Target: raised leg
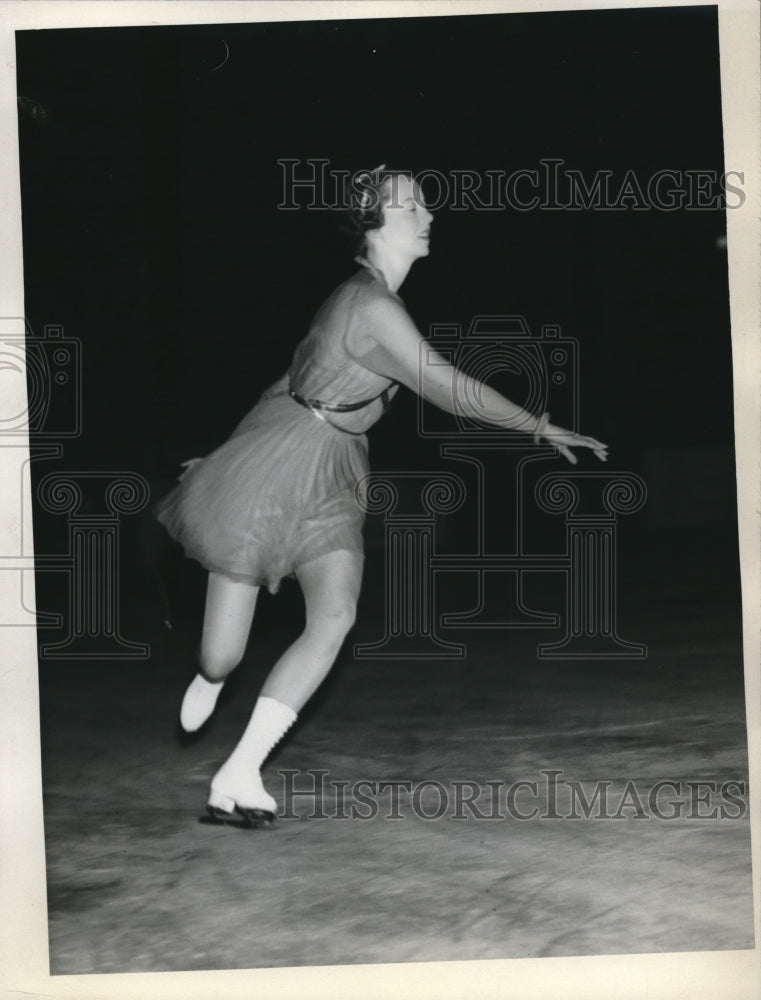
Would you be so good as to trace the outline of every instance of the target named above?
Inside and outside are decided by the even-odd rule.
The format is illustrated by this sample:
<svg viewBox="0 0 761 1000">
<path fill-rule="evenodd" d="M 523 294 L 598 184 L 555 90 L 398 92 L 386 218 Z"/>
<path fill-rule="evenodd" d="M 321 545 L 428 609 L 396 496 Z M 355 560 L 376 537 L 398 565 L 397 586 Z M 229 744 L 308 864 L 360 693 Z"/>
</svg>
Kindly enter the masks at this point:
<svg viewBox="0 0 761 1000">
<path fill-rule="evenodd" d="M 253 584 L 234 580 L 217 573 L 209 573 L 200 654 L 200 663 L 202 671 L 209 680 L 224 680 L 240 662 L 245 652 L 258 595 L 259 587 Z"/>
<path fill-rule="evenodd" d="M 182 727 L 188 732 L 195 732 L 211 715 L 226 678 L 240 662 L 245 652 L 259 589 L 256 585 L 234 580 L 217 573 L 210 573 L 208 580 L 203 629 L 199 656 L 200 670 L 186 691 L 181 708 L 180 719 Z"/>
</svg>

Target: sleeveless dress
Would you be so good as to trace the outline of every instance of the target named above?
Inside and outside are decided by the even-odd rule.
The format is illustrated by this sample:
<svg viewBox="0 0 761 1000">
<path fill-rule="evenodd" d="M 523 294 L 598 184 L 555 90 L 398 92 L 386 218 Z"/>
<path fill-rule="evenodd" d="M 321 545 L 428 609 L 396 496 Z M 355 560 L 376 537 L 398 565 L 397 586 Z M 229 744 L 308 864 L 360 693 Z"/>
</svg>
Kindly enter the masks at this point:
<svg viewBox="0 0 761 1000">
<path fill-rule="evenodd" d="M 355 346 L 361 339 L 363 309 L 378 296 L 401 300 L 389 290 L 381 273 L 361 259 L 363 269 L 339 286 L 318 311 L 304 340 L 298 345 L 287 373 L 266 391 L 224 444 L 189 468 L 171 493 L 157 504 L 156 516 L 189 556 L 210 571 L 266 587 L 275 594 L 283 578 L 292 575 L 299 565 L 337 549 L 363 552 L 362 534 L 365 512 L 356 487 L 369 470 L 366 431 L 384 413 L 388 398 L 398 388 L 391 377 L 373 371 L 361 364 Z M 354 404 L 366 404 L 342 413 L 341 408 Z M 319 403 L 339 407 L 335 410 L 319 408 Z"/>
</svg>

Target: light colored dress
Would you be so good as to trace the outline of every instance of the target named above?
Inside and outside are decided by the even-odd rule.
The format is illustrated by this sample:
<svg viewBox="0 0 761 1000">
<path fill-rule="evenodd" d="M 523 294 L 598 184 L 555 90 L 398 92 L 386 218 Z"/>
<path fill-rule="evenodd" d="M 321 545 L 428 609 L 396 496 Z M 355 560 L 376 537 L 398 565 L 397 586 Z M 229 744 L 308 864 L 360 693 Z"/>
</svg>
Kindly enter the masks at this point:
<svg viewBox="0 0 761 1000">
<path fill-rule="evenodd" d="M 379 297 L 399 298 L 388 289 L 381 273 L 362 260 L 363 268 L 340 286 L 319 309 L 304 340 L 298 345 L 287 373 L 264 393 L 226 442 L 187 470 L 174 490 L 157 505 L 156 516 L 185 552 L 208 570 L 267 587 L 274 594 L 283 579 L 305 562 L 337 549 L 363 552 L 362 531 L 365 513 L 355 487 L 369 469 L 366 430 L 378 420 L 397 387 L 391 377 L 360 364 L 364 311 Z M 321 408 L 319 403 L 345 408 L 354 404 L 366 404 L 346 412 Z"/>
</svg>

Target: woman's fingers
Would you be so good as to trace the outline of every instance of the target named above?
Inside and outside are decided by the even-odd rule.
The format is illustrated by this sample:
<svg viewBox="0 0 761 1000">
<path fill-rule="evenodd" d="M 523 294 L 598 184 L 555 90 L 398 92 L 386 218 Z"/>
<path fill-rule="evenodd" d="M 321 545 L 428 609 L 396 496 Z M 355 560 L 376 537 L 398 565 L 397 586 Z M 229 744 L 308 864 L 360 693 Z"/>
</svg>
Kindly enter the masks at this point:
<svg viewBox="0 0 761 1000">
<path fill-rule="evenodd" d="M 601 461 L 607 461 L 607 445 L 606 445 L 594 438 L 588 437 L 577 436 L 577 440 L 575 443 L 579 446 L 583 446 L 592 449 Z"/>
<path fill-rule="evenodd" d="M 548 443 L 557 449 L 558 453 L 564 457 L 569 463 L 575 465 L 579 462 L 570 448 L 585 447 L 593 450 L 600 461 L 607 462 L 607 445 L 593 437 L 581 435 L 575 432 L 551 426 L 547 426 L 544 430 L 538 432 L 535 439 L 542 435 Z"/>
<path fill-rule="evenodd" d="M 577 464 L 577 459 L 569 447 L 586 447 L 592 449 L 600 461 L 607 461 L 607 445 L 593 438 L 571 433 L 567 433 L 563 436 L 568 440 L 570 438 L 569 444 L 561 444 L 557 437 L 553 440 L 553 435 L 548 436 L 548 441 L 556 447 L 561 455 L 572 464 Z"/>
<path fill-rule="evenodd" d="M 588 447 L 596 451 L 607 451 L 607 445 L 591 437 L 582 436 L 578 435 L 576 443 L 583 446 Z"/>
<path fill-rule="evenodd" d="M 602 461 L 607 461 L 607 446 L 602 444 L 598 442 L 594 442 L 591 446 L 592 449 L 598 458 Z"/>
<path fill-rule="evenodd" d="M 592 437 L 586 437 L 584 440 L 588 442 L 590 447 L 597 449 L 607 450 L 607 445 L 603 443 Z"/>
</svg>

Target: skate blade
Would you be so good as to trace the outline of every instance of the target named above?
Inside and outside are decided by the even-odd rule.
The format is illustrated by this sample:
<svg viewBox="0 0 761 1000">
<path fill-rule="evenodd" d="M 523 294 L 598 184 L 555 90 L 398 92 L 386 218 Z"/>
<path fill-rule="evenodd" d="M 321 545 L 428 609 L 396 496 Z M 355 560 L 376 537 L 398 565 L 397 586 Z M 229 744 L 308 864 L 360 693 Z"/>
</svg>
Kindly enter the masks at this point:
<svg viewBox="0 0 761 1000">
<path fill-rule="evenodd" d="M 235 812 L 229 812 L 218 807 L 208 805 L 206 814 L 199 817 L 199 822 L 206 825 L 220 825 L 233 827 L 241 829 L 256 829 L 268 827 L 274 823 L 275 817 L 273 813 L 266 810 L 245 808 L 236 806 Z"/>
</svg>

